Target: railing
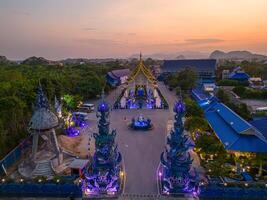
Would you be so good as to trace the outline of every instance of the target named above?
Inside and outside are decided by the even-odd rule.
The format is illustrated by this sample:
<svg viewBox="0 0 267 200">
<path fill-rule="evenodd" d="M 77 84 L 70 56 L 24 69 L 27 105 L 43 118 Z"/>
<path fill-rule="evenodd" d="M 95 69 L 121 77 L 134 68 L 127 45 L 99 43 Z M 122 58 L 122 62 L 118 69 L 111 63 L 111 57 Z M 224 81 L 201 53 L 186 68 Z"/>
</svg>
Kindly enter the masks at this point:
<svg viewBox="0 0 267 200">
<path fill-rule="evenodd" d="M 5 175 L 9 168 L 18 161 L 25 152 L 31 148 L 32 142 L 32 137 L 30 136 L 24 140 L 10 152 L 0 161 L 0 176 L 1 176 Z"/>
<path fill-rule="evenodd" d="M 238 187 L 233 186 L 229 187 L 221 186 L 214 186 L 210 185 L 205 187 L 201 187 L 200 199 L 209 199 L 232 200 L 230 199 L 239 200 L 260 200 L 267 199 L 267 189 L 263 187 L 262 188 L 252 187 Z"/>
<path fill-rule="evenodd" d="M 34 183 L 3 183 L 5 184 L 0 184 L 0 197 L 77 197 L 81 198 L 82 196 L 82 192 L 80 186 L 73 184 L 66 184 L 46 183 L 42 184 Z"/>
</svg>

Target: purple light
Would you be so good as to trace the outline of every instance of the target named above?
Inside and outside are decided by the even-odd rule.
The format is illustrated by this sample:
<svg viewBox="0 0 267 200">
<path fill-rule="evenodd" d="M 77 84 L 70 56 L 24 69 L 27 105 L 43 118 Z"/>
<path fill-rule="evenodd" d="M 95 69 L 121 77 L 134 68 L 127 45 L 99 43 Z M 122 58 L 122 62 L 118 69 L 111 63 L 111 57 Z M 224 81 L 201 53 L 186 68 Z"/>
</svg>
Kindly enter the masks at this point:
<svg viewBox="0 0 267 200">
<path fill-rule="evenodd" d="M 65 129 L 66 134 L 70 137 L 75 137 L 79 135 L 80 133 L 81 132 L 73 127 L 68 127 L 70 128 Z"/>
<path fill-rule="evenodd" d="M 105 112 L 109 110 L 109 107 L 107 103 L 103 102 L 102 103 L 98 105 L 98 111 L 101 112 Z"/>
<path fill-rule="evenodd" d="M 174 112 L 178 113 L 185 112 L 185 104 L 181 101 L 177 101 L 179 102 L 176 102 L 174 107 L 173 110 Z"/>
<path fill-rule="evenodd" d="M 93 194 L 93 191 L 88 188 L 85 189 L 85 194 L 88 195 Z"/>
<path fill-rule="evenodd" d="M 160 172 L 157 174 L 161 177 L 162 176 L 162 172 Z"/>
</svg>

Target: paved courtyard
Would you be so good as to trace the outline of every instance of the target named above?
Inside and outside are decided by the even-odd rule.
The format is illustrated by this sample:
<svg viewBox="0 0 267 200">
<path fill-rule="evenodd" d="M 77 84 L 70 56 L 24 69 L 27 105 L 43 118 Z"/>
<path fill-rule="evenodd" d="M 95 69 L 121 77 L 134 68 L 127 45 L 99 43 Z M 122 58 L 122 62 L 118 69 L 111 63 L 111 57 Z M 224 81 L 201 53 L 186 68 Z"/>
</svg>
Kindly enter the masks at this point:
<svg viewBox="0 0 267 200">
<path fill-rule="evenodd" d="M 144 194 L 158 194 L 157 182 L 156 177 L 156 173 L 160 160 L 160 154 L 164 149 L 166 141 L 167 129 L 167 125 L 171 123 L 173 119 L 172 109 L 168 110 L 143 110 L 113 110 L 111 113 L 111 128 L 115 128 L 117 131 L 117 141 L 124 160 L 126 175 L 125 189 L 123 193 Z M 138 131 L 130 130 L 127 125 L 133 117 L 139 116 L 137 115 L 141 114 L 146 118 L 150 118 L 154 126 L 154 129 L 149 131 Z M 171 108 L 175 100 L 176 96 L 163 85 L 159 85 L 160 89 L 167 100 Z M 107 99 L 111 105 L 120 91 L 119 89 L 107 96 Z"/>
<path fill-rule="evenodd" d="M 145 109 L 131 110 L 118 109 L 117 111 L 113 109 L 110 113 L 110 129 L 117 129 L 117 135 L 116 142 L 117 140 L 119 150 L 122 154 L 124 161 L 124 165 L 126 177 L 124 190 L 121 199 L 130 199 L 134 197 L 139 199 L 148 198 L 159 199 L 155 195 L 159 194 L 157 183 L 157 169 L 160 163 L 160 156 L 164 149 L 166 142 L 166 137 L 173 124 L 174 114 L 172 110 L 173 105 L 177 98 L 177 97 L 173 91 L 169 91 L 164 84 L 159 83 L 159 88 L 169 104 L 170 109 L 166 110 L 162 109 L 152 110 Z M 128 125 L 131 121 L 133 117 L 136 117 L 141 114 L 146 118 L 150 118 L 154 126 L 153 130 L 147 131 L 135 131 L 128 128 Z M 105 97 L 106 101 L 111 105 L 113 105 L 115 100 L 123 88 L 118 88 Z M 90 113 L 91 124 L 87 130 L 90 136 L 92 132 L 97 131 L 97 126 L 93 124 L 97 122 L 95 113 Z"/>
</svg>

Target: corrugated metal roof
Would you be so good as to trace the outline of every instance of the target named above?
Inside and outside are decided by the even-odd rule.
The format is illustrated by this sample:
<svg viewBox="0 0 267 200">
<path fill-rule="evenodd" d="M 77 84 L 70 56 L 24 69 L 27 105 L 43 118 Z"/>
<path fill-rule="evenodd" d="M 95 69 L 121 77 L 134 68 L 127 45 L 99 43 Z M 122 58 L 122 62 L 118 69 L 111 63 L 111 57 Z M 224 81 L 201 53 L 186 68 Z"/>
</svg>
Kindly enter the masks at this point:
<svg viewBox="0 0 267 200">
<path fill-rule="evenodd" d="M 214 59 L 192 59 L 188 60 L 164 60 L 163 66 L 162 68 L 163 72 L 173 72 L 182 70 L 189 67 L 190 68 L 194 68 L 199 71 L 207 71 L 207 70 L 211 71 L 215 71 L 216 65 L 216 60 Z"/>
<path fill-rule="evenodd" d="M 129 69 L 120 69 L 118 70 L 114 70 L 110 72 L 114 75 L 114 76 L 118 78 L 121 77 L 129 75 L 130 71 Z"/>
<path fill-rule="evenodd" d="M 205 113 L 205 117 L 212 128 L 224 146 L 228 150 L 246 152 L 258 152 L 267 153 L 267 140 L 263 137 L 264 133 L 262 132 L 260 128 L 255 128 L 253 123 L 251 124 L 245 120 L 225 105 L 221 103 L 215 98 L 206 96 L 208 95 L 204 93 L 197 89 L 193 89 L 192 92 L 193 96 L 196 100 Z M 266 128 L 267 125 L 263 126 L 263 123 L 267 124 L 267 118 L 266 121 L 259 123 L 262 126 Z M 204 100 L 209 105 L 202 105 Z"/>
<path fill-rule="evenodd" d="M 235 71 L 229 74 L 229 79 L 244 80 L 248 80 L 250 77 L 247 73 L 243 72 L 237 72 Z"/>
<path fill-rule="evenodd" d="M 267 153 L 267 141 L 262 138 L 258 137 L 257 133 L 259 134 L 255 128 L 235 113 L 233 111 L 229 112 L 228 107 L 223 104 L 219 103 L 214 105 L 215 109 L 211 109 L 205 112 L 205 116 L 211 126 L 227 150 L 246 152 L 258 152 Z M 255 134 L 249 135 L 241 133 L 247 128 L 249 128 L 251 133 Z M 232 120 L 233 124 L 229 123 L 229 119 Z M 217 112 L 217 108 L 220 108 L 220 112 Z M 222 114 L 218 114 L 221 112 Z"/>
<path fill-rule="evenodd" d="M 267 138 L 267 117 L 265 118 L 257 119 L 249 122 L 256 128 Z"/>
</svg>

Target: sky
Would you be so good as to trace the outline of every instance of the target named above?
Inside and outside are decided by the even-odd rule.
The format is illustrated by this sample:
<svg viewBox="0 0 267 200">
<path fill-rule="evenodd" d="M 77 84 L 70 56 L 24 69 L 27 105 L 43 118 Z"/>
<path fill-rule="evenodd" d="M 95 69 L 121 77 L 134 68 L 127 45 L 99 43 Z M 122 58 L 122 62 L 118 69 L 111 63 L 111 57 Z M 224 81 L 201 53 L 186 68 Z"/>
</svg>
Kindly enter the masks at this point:
<svg viewBox="0 0 267 200">
<path fill-rule="evenodd" d="M 40 56 L 50 59 L 61 59 L 69 57 L 103 58 L 108 57 L 127 57 L 140 52 L 144 54 L 161 53 L 172 53 L 186 51 L 210 52 L 217 49 L 226 51 L 235 50 L 248 50 L 258 53 L 267 54 L 267 0 L 0 0 L 0 55 L 4 55 L 11 59 L 22 59 L 32 56 Z"/>
</svg>

